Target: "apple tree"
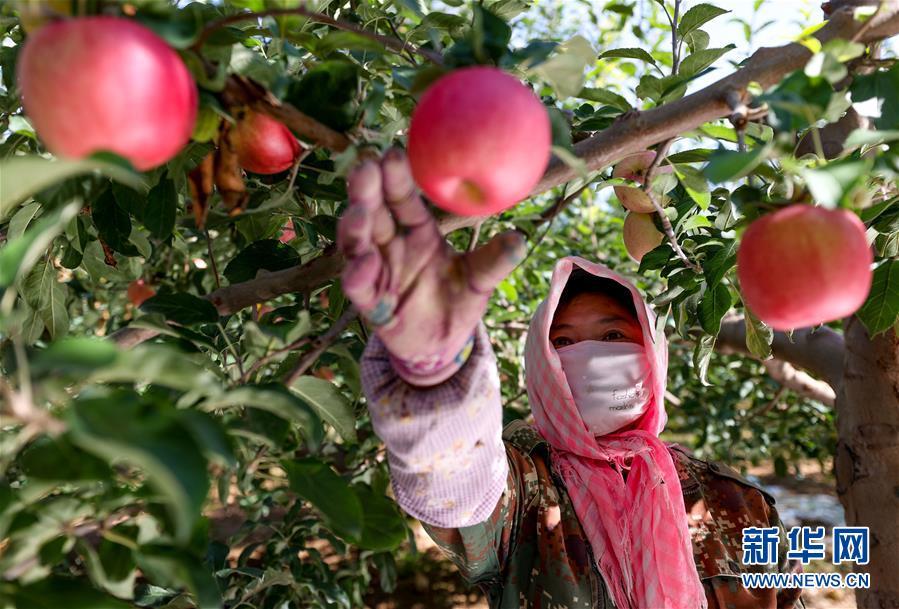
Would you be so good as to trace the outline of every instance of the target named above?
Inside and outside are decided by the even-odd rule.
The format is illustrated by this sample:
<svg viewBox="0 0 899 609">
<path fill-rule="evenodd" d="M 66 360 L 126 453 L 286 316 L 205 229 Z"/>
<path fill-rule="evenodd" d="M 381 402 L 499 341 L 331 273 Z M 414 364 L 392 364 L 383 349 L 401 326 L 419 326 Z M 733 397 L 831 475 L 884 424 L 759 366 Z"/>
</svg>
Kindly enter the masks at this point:
<svg viewBox="0 0 899 609">
<path fill-rule="evenodd" d="M 0 3 L 0 331 L 0 607 L 363 607 L 372 588 L 390 592 L 396 584 L 397 558 L 410 552 L 410 524 L 391 499 L 384 451 L 368 420 L 357 364 L 370 332 L 341 292 L 335 225 L 346 204 L 345 175 L 357 161 L 406 144 L 411 118 L 423 93 L 443 76 L 473 66 L 491 66 L 526 84 L 551 124 L 552 156 L 524 202 L 485 216 L 460 216 L 438 210 L 440 228 L 454 248 L 470 250 L 504 229 L 527 235 L 530 254 L 494 294 L 485 319 L 498 356 L 507 420 L 528 416 L 521 354 L 527 321 L 546 291 L 553 262 L 567 253 L 596 258 L 633 276 L 666 321 L 672 349 L 669 435 L 703 454 L 742 464 L 771 460 L 783 474 L 799 459 L 833 460 L 836 485 L 849 524 L 871 527 L 871 589 L 858 592 L 859 607 L 899 606 L 899 334 L 899 206 L 894 182 L 899 170 L 899 68 L 884 41 L 899 33 L 899 8 L 892 2 L 838 0 L 807 16 L 791 44 L 762 47 L 764 25 L 743 24 L 754 53 L 743 58 L 732 45 L 711 48 L 709 31 L 728 16 L 727 3 L 672 0 L 542 3 L 525 0 L 228 0 L 217 2 L 52 0 Z M 505 110 L 504 94 L 480 100 Z M 470 132 L 491 132 L 474 114 Z"/>
</svg>

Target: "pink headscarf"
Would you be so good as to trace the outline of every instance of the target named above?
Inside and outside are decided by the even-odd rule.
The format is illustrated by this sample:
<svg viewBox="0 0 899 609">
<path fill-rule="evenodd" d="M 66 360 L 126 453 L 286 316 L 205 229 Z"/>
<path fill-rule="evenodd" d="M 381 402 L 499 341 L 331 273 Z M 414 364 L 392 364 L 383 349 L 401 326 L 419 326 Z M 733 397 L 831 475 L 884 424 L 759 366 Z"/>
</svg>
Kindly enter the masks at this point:
<svg viewBox="0 0 899 609">
<path fill-rule="evenodd" d="M 706 609 L 707 602 L 694 562 L 680 482 L 672 457 L 658 436 L 667 421 L 664 404 L 668 360 L 667 343 L 663 330 L 657 327 L 654 314 L 632 284 L 603 265 L 568 256 L 557 263 L 552 277 L 550 292 L 533 317 L 528 332 L 525 355 L 527 390 L 537 429 L 552 447 L 552 465 L 563 479 L 576 512 L 593 549 L 596 562 L 619 609 Z M 634 429 L 595 438 L 584 425 L 570 390 L 558 356 L 549 339 L 549 330 L 561 295 L 575 265 L 598 277 L 613 279 L 631 290 L 652 372 L 652 403 Z M 626 482 L 620 472 L 629 466 Z"/>
</svg>

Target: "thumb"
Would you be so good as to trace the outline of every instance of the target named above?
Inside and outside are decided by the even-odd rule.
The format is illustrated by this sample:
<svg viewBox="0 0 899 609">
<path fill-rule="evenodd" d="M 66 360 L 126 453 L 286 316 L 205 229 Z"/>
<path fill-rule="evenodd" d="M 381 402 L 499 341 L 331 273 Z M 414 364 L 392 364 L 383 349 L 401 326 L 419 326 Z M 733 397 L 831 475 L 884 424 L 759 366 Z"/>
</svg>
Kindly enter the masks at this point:
<svg viewBox="0 0 899 609">
<path fill-rule="evenodd" d="M 486 244 L 464 256 L 468 271 L 468 281 L 471 288 L 479 293 L 489 293 L 526 257 L 526 242 L 523 234 L 517 231 L 512 230 L 497 235 Z"/>
</svg>

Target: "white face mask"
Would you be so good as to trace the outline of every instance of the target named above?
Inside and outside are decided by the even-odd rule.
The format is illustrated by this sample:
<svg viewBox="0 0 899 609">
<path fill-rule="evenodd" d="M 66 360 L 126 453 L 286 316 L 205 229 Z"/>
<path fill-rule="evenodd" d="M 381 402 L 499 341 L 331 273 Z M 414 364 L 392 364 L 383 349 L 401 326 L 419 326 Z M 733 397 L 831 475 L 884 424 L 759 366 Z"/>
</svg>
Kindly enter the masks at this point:
<svg viewBox="0 0 899 609">
<path fill-rule="evenodd" d="M 648 410 L 652 391 L 650 382 L 651 368 L 643 346 L 638 344 L 587 340 L 557 349 L 566 378 L 581 416 L 589 431 L 595 435 L 604 435 L 615 431 L 637 420 Z"/>
</svg>

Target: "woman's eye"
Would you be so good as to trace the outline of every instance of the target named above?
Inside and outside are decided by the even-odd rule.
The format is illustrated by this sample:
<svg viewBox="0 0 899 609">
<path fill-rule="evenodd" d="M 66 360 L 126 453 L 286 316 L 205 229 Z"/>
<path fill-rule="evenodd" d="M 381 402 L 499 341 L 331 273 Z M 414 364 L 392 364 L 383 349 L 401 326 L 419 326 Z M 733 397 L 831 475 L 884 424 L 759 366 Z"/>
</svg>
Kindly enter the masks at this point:
<svg viewBox="0 0 899 609">
<path fill-rule="evenodd" d="M 622 332 L 616 330 L 610 331 L 603 335 L 602 341 L 612 341 L 623 340 L 627 338 Z"/>
<path fill-rule="evenodd" d="M 559 348 L 574 344 L 574 341 L 566 337 L 558 337 L 552 341 L 554 347 Z"/>
</svg>

